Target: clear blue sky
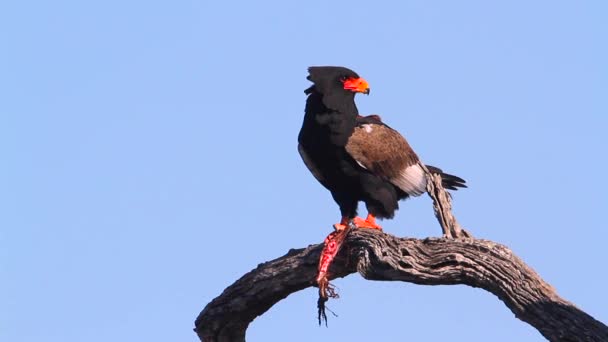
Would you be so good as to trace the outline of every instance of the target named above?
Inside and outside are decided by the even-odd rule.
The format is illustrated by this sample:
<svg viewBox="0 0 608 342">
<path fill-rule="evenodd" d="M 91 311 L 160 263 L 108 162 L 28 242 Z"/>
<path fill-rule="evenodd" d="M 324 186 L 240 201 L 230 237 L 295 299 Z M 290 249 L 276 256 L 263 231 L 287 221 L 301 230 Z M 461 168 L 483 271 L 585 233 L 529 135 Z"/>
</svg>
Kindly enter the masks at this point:
<svg viewBox="0 0 608 342">
<path fill-rule="evenodd" d="M 164 1 L 4 1 L 0 8 L 0 341 L 94 342 L 99 341 L 196 341 L 192 323 L 202 308 L 228 285 L 261 262 L 281 256 L 291 248 L 321 242 L 340 215 L 329 194 L 311 176 L 296 151 L 296 139 L 303 115 L 307 65 L 343 65 L 353 68 L 371 83 L 371 95 L 356 98 L 361 113 L 377 113 L 407 137 L 423 160 L 469 180 L 470 188 L 455 194 L 455 215 L 476 236 L 507 244 L 566 298 L 601 321 L 608 322 L 605 266 L 606 260 L 608 186 L 605 178 L 608 123 L 608 3 L 604 1 L 350 1 Z M 342 297 L 329 305 L 340 317 L 330 319 L 329 328 L 317 326 L 314 288 L 290 296 L 250 325 L 249 341 L 445 341 L 543 341 L 539 333 L 515 317 L 497 298 L 479 289 L 462 286 L 420 286 L 402 283 L 371 282 L 354 275 L 336 282 Z M 382 222 L 386 232 L 400 236 L 439 236 L 428 197 L 405 201 L 395 220 Z"/>
</svg>

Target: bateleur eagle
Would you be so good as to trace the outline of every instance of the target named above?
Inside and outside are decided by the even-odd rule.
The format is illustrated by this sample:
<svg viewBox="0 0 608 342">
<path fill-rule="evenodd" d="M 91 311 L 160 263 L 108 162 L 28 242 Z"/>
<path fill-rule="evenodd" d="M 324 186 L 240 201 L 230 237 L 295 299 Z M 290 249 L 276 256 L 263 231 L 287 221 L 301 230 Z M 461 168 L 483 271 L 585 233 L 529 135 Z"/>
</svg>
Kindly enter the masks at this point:
<svg viewBox="0 0 608 342">
<path fill-rule="evenodd" d="M 411 196 L 418 196 L 426 192 L 427 178 L 419 158 L 402 135 L 381 121 L 380 117 L 373 115 L 363 117 L 359 115 L 354 99 L 356 93 L 370 94 L 369 84 L 355 72 L 345 67 L 322 66 L 309 68 L 307 79 L 314 84 L 304 91 L 307 96 L 304 119 L 298 138 L 298 150 L 306 166 L 318 181 L 330 191 L 335 201 L 339 205 L 342 217 L 340 223 L 333 225 L 338 230 L 344 230 L 349 223 L 361 228 L 382 228 L 376 223 L 375 218 L 392 218 L 398 208 L 398 201 Z M 429 172 L 441 174 L 444 188 L 455 190 L 466 186 L 464 179 L 444 173 L 440 169 L 427 165 Z M 357 208 L 359 200 L 365 202 L 368 212 L 367 219 L 357 218 Z"/>
</svg>

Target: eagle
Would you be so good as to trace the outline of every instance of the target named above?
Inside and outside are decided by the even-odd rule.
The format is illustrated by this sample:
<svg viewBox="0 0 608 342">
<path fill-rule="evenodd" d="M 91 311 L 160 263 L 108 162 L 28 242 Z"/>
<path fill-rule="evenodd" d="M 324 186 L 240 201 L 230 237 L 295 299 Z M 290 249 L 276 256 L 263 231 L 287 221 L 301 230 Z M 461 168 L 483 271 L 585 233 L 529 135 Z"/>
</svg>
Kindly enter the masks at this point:
<svg viewBox="0 0 608 342">
<path fill-rule="evenodd" d="M 439 168 L 422 164 L 419 158 L 403 136 L 383 122 L 378 115 L 360 116 L 354 100 L 357 93 L 370 94 L 369 84 L 355 72 L 345 67 L 331 66 L 309 66 L 307 79 L 313 83 L 305 92 L 307 97 L 303 122 L 298 138 L 298 151 L 306 166 L 317 180 L 330 191 L 341 212 L 341 220 L 333 226 L 337 232 L 349 227 L 382 229 L 375 219 L 392 219 L 399 206 L 399 201 L 412 196 L 419 196 L 426 192 L 427 182 L 426 169 L 441 176 L 443 186 L 447 189 L 455 190 L 466 187 L 465 182 L 462 178 L 445 173 Z M 357 208 L 360 201 L 365 203 L 368 213 L 365 219 L 357 216 Z"/>
</svg>

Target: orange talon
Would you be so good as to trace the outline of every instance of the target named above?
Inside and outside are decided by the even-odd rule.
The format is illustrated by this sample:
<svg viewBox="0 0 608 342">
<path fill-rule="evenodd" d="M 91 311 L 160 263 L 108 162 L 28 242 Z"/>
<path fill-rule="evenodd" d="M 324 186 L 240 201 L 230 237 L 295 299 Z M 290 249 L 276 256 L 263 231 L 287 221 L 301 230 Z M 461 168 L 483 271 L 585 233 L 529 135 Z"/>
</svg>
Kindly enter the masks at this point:
<svg viewBox="0 0 608 342">
<path fill-rule="evenodd" d="M 345 230 L 348 226 L 344 224 L 338 223 L 334 224 L 333 226 L 336 231 L 341 231 Z"/>
<path fill-rule="evenodd" d="M 365 219 L 362 218 L 357 216 L 353 220 L 353 222 L 357 228 L 366 228 L 367 224 Z"/>
<path fill-rule="evenodd" d="M 355 217 L 353 220 L 357 228 L 361 228 L 374 229 L 382 230 L 382 227 L 377 224 L 376 223 L 375 215 L 374 217 L 372 214 L 368 214 L 367 218 L 363 219 L 359 217 Z"/>
<path fill-rule="evenodd" d="M 344 230 L 348 227 L 349 221 L 348 217 L 342 217 L 341 221 L 340 222 L 333 225 L 334 229 L 339 232 Z"/>
</svg>

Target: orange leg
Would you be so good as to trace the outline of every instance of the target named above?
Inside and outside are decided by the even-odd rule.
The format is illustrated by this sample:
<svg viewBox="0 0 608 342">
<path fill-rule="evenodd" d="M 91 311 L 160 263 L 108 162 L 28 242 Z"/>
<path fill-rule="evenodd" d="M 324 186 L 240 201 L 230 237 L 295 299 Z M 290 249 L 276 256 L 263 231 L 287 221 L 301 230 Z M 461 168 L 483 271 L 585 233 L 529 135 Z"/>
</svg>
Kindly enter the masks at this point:
<svg viewBox="0 0 608 342">
<path fill-rule="evenodd" d="M 337 223 L 333 225 L 334 229 L 337 231 L 341 231 L 345 230 L 348 226 L 350 221 L 348 217 L 342 217 L 340 223 Z"/>
<path fill-rule="evenodd" d="M 382 230 L 382 227 L 376 223 L 376 219 L 375 218 L 372 214 L 368 214 L 367 218 L 363 219 L 359 217 L 354 218 L 354 222 L 357 228 L 361 228 L 376 229 Z"/>
</svg>

